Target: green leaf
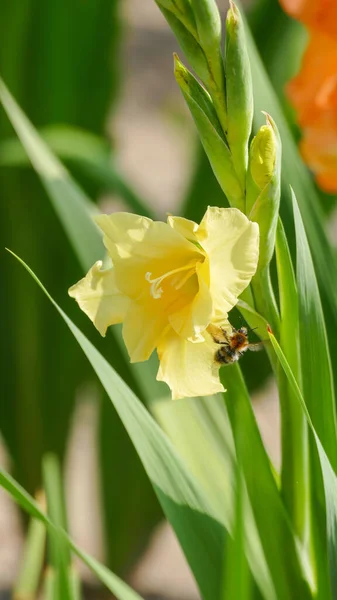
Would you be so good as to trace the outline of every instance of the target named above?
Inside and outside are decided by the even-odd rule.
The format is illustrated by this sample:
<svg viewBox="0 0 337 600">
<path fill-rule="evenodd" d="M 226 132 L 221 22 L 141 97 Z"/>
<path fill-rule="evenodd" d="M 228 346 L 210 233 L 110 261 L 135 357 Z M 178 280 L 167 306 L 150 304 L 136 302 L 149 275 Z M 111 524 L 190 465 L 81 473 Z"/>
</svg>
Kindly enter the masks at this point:
<svg viewBox="0 0 337 600">
<path fill-rule="evenodd" d="M 52 522 L 60 528 L 67 530 L 67 522 L 65 504 L 59 464 L 56 456 L 49 454 L 43 458 L 43 477 L 47 503 L 47 510 Z M 57 591 L 56 598 L 61 597 L 67 600 L 74 600 L 72 580 L 70 576 L 71 559 L 69 547 L 65 540 L 54 531 L 50 531 L 49 538 L 49 546 L 50 550 L 49 561 L 53 568 L 56 578 Z"/>
<path fill-rule="evenodd" d="M 281 600 L 292 597 L 303 599 L 312 597 L 307 583 L 304 579 L 304 557 L 295 537 L 279 492 L 260 434 L 254 415 L 249 396 L 240 369 L 236 364 L 221 369 L 220 374 L 221 380 L 227 390 L 224 396 L 233 431 L 238 461 L 241 466 L 258 531 L 277 597 Z"/>
<path fill-rule="evenodd" d="M 214 600 L 219 591 L 219 581 L 224 539 L 224 528 L 217 511 L 212 505 L 195 479 L 189 472 L 174 447 L 137 398 L 109 364 L 73 323 L 51 297 L 31 269 L 20 259 L 16 257 L 24 266 L 59 312 L 83 350 L 114 405 L 139 455 L 165 513 L 176 533 L 205 600 Z"/>
<path fill-rule="evenodd" d="M 120 195 L 122 199 L 126 202 L 132 211 L 153 218 L 153 214 L 148 206 L 132 188 L 119 171 L 112 158 L 110 147 L 106 140 L 92 133 L 70 125 L 55 125 L 39 129 L 38 133 L 41 139 L 47 144 L 51 151 L 69 166 L 75 168 L 76 173 L 83 176 L 98 191 L 111 191 Z M 29 165 L 29 160 L 19 140 L 15 138 L 10 138 L 0 142 L 0 166 L 7 167 L 25 167 Z"/>
<path fill-rule="evenodd" d="M 40 521 L 35 518 L 31 518 L 29 525 L 28 531 L 23 554 L 22 562 L 13 593 L 16 600 L 23 600 L 36 597 L 43 567 L 46 538 L 46 531 L 45 527 Z"/>
<path fill-rule="evenodd" d="M 92 255 L 96 256 L 96 260 L 104 257 L 105 251 L 98 228 L 94 225 L 91 217 L 98 212 L 96 207 L 86 198 L 80 189 L 71 179 L 65 168 L 61 164 L 53 155 L 41 139 L 27 118 L 11 96 L 4 83 L 0 80 L 0 99 L 17 133 L 29 156 L 34 168 L 39 175 L 53 204 L 55 210 L 63 224 L 68 235 L 83 266 L 88 270 L 92 264 Z"/>
<path fill-rule="evenodd" d="M 233 538 L 228 537 L 226 541 L 226 545 L 223 586 L 223 600 L 249 600 L 252 596 L 252 582 L 251 577 L 246 556 L 246 547 L 245 538 L 247 526 L 244 507 L 244 479 L 239 465 L 237 465 L 235 487 L 235 512 L 234 519 Z"/>
<path fill-rule="evenodd" d="M 329 350 L 322 306 L 313 263 L 301 216 L 294 192 L 292 195 L 296 235 L 297 261 L 297 279 L 299 302 L 299 322 L 301 349 L 301 363 L 303 394 L 314 426 L 335 471 L 337 471 L 337 437 L 335 404 L 333 380 Z"/>
<path fill-rule="evenodd" d="M 296 399 L 300 404 L 301 408 L 306 419 L 318 453 L 323 481 L 326 509 L 326 532 L 328 548 L 330 569 L 330 579 L 331 583 L 332 597 L 336 597 L 337 589 L 336 567 L 337 559 L 337 478 L 321 441 L 316 431 L 304 399 L 294 375 L 284 354 L 275 337 L 269 332 L 269 337 L 293 391 Z M 319 481 L 316 478 L 315 482 Z M 324 598 L 328 597 L 325 594 Z"/>
<path fill-rule="evenodd" d="M 58 216 L 75 250 L 84 271 L 88 270 L 98 259 L 102 259 L 105 254 L 101 233 L 91 217 L 97 212 L 95 205 L 91 203 L 63 166 L 51 152 L 19 107 L 0 78 L 0 99 L 14 128 L 43 184 Z M 131 365 L 126 358 L 124 362 L 128 371 L 135 376 L 147 399 L 165 395 L 167 387 L 155 379 L 159 361 L 153 356 L 149 362 Z M 126 357 L 126 350 L 122 338 L 120 329 L 116 328 L 112 330 L 122 351 L 122 356 Z"/>
<path fill-rule="evenodd" d="M 117 600 L 142 600 L 141 597 L 119 578 L 102 564 L 79 548 L 71 539 L 66 532 L 53 523 L 49 517 L 43 512 L 31 496 L 7 473 L 2 469 L 0 469 L 0 486 L 4 488 L 19 505 L 29 514 L 43 523 L 47 528 L 67 541 L 70 548 L 90 569 L 107 588 L 116 596 Z M 48 584 L 48 589 L 53 589 L 54 585 L 55 574 L 52 568 Z"/>
<path fill-rule="evenodd" d="M 211 396 L 213 397 L 186 399 L 182 402 L 176 402 L 160 400 L 152 405 L 151 409 L 159 423 L 167 433 L 194 476 L 200 482 L 208 497 L 223 519 L 226 528 L 233 537 L 234 533 L 233 527 L 235 504 L 234 492 L 237 466 L 234 441 L 230 423 L 222 395 Z M 245 517 L 247 541 L 246 546 L 247 559 L 256 582 L 264 597 L 273 600 L 276 596 L 249 501 L 245 492 Z M 212 465 L 210 470 L 210 460 Z"/>
<path fill-rule="evenodd" d="M 96 2 L 76 2 L 68 5 L 40 0 L 13 0 L 2 4 L 2 17 L 0 21 L 0 72 L 24 108 L 39 127 L 49 123 L 71 123 L 87 130 L 101 133 L 105 127 L 107 111 L 111 112 L 117 84 L 116 72 L 120 66 L 119 51 L 120 0 L 100 0 Z M 75 390 L 88 374 L 83 367 L 84 357 L 74 343 L 66 344 L 50 316 L 51 306 L 43 310 L 39 302 L 40 293 L 32 282 L 21 283 L 17 270 L 11 272 L 9 260 L 2 251 L 0 258 L 0 269 L 8 292 L 1 297 L 1 312 L 7 316 L 3 323 L 0 347 L 0 359 L 4 375 L 15 372 L 15 377 L 6 376 L 2 378 L 2 392 L 9 402 L 0 402 L 0 423 L 1 433 L 10 453 L 13 470 L 20 481 L 33 493 L 41 486 L 41 457 L 46 450 L 51 450 L 63 458 L 74 404 Z M 75 281 L 78 273 L 78 263 L 71 249 L 40 184 L 33 173 L 21 170 L 0 168 L 0 235 L 3 245 L 9 245 L 21 253 L 25 249 L 30 263 L 43 273 L 57 295 L 63 293 L 69 282 Z M 11 125 L 0 107 L 0 140 L 13 136 Z M 56 254 L 62 267 L 56 274 L 50 267 Z M 22 296 L 27 300 L 19 317 L 18 306 Z M 53 353 L 59 357 L 57 361 L 50 358 Z"/>
<path fill-rule="evenodd" d="M 45 572 L 43 587 L 44 596 L 45 600 L 57 600 L 58 588 L 58 576 L 53 567 L 48 566 Z"/>
<path fill-rule="evenodd" d="M 298 535 L 303 542 L 308 532 L 309 507 L 309 452 L 307 436 L 307 426 L 301 408 L 294 399 L 292 390 L 282 370 L 279 369 L 278 376 L 281 415 L 282 463 L 281 479 L 282 493 L 288 511 Z M 276 255 L 281 317 L 280 322 L 280 342 L 289 363 L 297 378 L 300 378 L 299 318 L 297 286 L 289 249 L 281 220 L 279 219 L 277 228 L 276 243 Z"/>
</svg>

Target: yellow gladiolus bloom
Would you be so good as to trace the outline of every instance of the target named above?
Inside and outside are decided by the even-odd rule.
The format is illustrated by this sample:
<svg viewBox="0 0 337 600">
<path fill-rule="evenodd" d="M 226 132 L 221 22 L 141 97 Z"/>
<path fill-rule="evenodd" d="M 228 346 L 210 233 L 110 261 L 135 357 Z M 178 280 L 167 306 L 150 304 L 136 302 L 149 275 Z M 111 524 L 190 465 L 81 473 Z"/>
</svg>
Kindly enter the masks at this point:
<svg viewBox="0 0 337 600">
<path fill-rule="evenodd" d="M 208 395 L 224 390 L 219 378 L 219 364 L 215 362 L 216 345 L 207 329 L 214 323 L 228 328 L 227 312 L 234 307 L 240 294 L 248 285 L 257 268 L 259 248 L 259 227 L 237 209 L 209 207 L 199 225 L 181 217 L 168 217 L 167 223 L 153 221 L 149 218 L 127 213 L 118 213 L 97 216 L 95 220 L 104 233 L 104 243 L 111 258 L 113 267 L 103 270 L 100 260 L 91 268 L 86 277 L 70 288 L 69 292 L 104 337 L 108 326 L 123 322 L 123 338 L 132 362 L 146 361 L 156 348 L 161 363 L 157 379 L 167 382 L 174 398 Z"/>
</svg>

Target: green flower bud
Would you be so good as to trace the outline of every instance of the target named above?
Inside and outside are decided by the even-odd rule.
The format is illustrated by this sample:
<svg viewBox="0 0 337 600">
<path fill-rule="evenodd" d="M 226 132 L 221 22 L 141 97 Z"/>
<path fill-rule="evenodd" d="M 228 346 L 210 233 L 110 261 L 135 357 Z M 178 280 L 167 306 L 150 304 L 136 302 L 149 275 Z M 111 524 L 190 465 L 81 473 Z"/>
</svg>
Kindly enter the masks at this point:
<svg viewBox="0 0 337 600">
<path fill-rule="evenodd" d="M 213 0 L 197 0 L 191 4 L 196 24 L 200 46 L 202 47 L 206 54 L 213 51 L 213 50 L 220 51 L 221 41 L 221 20 L 218 8 L 216 2 Z"/>
<path fill-rule="evenodd" d="M 180 19 L 172 12 L 159 5 L 162 12 L 174 33 L 182 50 L 193 69 L 201 80 L 207 84 L 210 78 L 209 67 L 207 59 L 198 41 L 196 32 L 196 37 L 191 33 Z"/>
<path fill-rule="evenodd" d="M 159 8 L 164 14 L 167 19 L 167 11 L 171 12 L 174 17 L 176 17 L 192 35 L 198 42 L 198 34 L 196 24 L 191 5 L 189 0 L 155 0 Z"/>
<path fill-rule="evenodd" d="M 250 165 L 252 178 L 259 189 L 263 189 L 270 181 L 274 171 L 276 158 L 275 135 L 270 125 L 263 125 L 260 129 L 257 135 L 253 140 L 251 146 L 251 155 L 252 159 Z"/>
<path fill-rule="evenodd" d="M 260 228 L 260 250 L 259 269 L 266 267 L 270 262 L 274 251 L 276 230 L 279 210 L 280 197 L 281 145 L 279 134 L 276 125 L 269 115 L 266 115 L 267 123 L 259 129 L 258 133 L 252 141 L 249 154 L 249 172 L 247 180 L 246 213 L 249 219 L 258 223 Z"/>
<path fill-rule="evenodd" d="M 231 206 L 238 208 L 243 211 L 245 205 L 244 192 L 238 180 L 234 167 L 231 154 L 210 96 L 207 92 L 184 66 L 175 55 L 175 77 L 187 103 L 199 133 L 202 144 L 208 157 L 214 173 L 219 183 L 227 197 Z"/>
<path fill-rule="evenodd" d="M 207 58 L 208 66 L 208 75 L 207 79 L 202 79 L 211 95 L 215 107 L 224 132 L 227 130 L 226 100 L 225 95 L 225 80 L 223 60 L 221 52 L 221 35 L 222 31 L 220 14 L 215 0 L 198 0 L 191 3 L 197 28 L 199 43 Z"/>
<path fill-rule="evenodd" d="M 190 3 L 189 0 L 155 0 L 167 20 L 191 66 L 201 80 L 210 92 L 218 114 L 223 130 L 227 130 L 224 68 L 221 52 L 221 18 L 215 0 L 197 0 Z"/>
<path fill-rule="evenodd" d="M 227 123 L 227 139 L 233 158 L 233 162 L 240 181 L 244 188 L 248 161 L 248 144 L 252 126 L 253 112 L 253 96 L 250 64 L 246 44 L 243 22 L 239 11 L 233 2 L 230 2 L 230 8 L 227 14 L 226 25 L 226 50 L 225 61 L 226 83 Z"/>
</svg>

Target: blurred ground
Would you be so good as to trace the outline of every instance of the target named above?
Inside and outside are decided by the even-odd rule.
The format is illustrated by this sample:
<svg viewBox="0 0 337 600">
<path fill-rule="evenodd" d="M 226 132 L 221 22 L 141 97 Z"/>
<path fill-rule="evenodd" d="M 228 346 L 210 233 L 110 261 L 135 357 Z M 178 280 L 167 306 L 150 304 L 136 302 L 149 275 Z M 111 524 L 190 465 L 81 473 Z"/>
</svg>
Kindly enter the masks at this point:
<svg viewBox="0 0 337 600">
<path fill-rule="evenodd" d="M 182 197 L 192 169 L 194 128 L 174 80 L 172 64 L 172 53 L 179 50 L 177 44 L 153 0 L 124 0 L 123 9 L 125 14 L 126 40 L 123 55 L 123 90 L 117 113 L 107 126 L 114 134 L 121 169 L 126 174 L 140 194 L 146 198 L 160 216 L 167 212 L 174 212 Z M 68 454 L 66 479 L 69 514 L 72 535 L 83 548 L 102 560 L 104 555 L 99 518 L 99 494 L 92 481 L 96 479 L 97 459 L 95 452 L 95 412 L 92 404 L 83 403 L 77 413 Z M 198 600 L 198 592 L 183 555 L 169 526 L 164 523 L 159 526 L 143 556 L 130 575 L 129 581 L 146 597 L 154 599 Z M 4 492 L 0 489 L 0 589 L 12 586 L 16 577 L 22 545 L 22 538 L 18 512 Z M 271 385 L 253 402 L 266 445 L 275 463 L 279 462 L 278 411 L 276 388 Z M 94 584 L 89 573 L 79 566 L 87 584 Z M 0 447 L 0 464 L 7 466 L 4 449 Z M 93 588 L 88 597 L 98 600 L 98 591 Z M 220 8 L 225 9 L 226 2 L 219 2 Z"/>
</svg>

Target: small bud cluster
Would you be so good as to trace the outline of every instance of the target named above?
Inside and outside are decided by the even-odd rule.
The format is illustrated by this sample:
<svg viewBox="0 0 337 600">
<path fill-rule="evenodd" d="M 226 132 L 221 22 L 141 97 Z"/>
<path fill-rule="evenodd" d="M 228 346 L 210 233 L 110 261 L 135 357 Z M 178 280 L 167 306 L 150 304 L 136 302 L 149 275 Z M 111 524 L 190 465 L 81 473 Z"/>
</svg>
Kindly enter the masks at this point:
<svg viewBox="0 0 337 600">
<path fill-rule="evenodd" d="M 259 270 L 267 267 L 273 255 L 280 197 L 280 176 L 281 144 L 276 126 L 270 116 L 266 114 L 266 124 L 261 127 L 251 142 L 253 115 L 253 91 L 250 66 L 245 37 L 244 22 L 236 5 L 231 0 L 226 21 L 226 36 L 224 54 L 222 50 L 221 20 L 215 0 L 155 0 L 170 24 L 197 77 L 192 74 L 175 55 L 175 76 L 197 127 L 202 143 L 215 175 L 231 206 L 239 209 L 260 226 L 260 255 Z"/>
</svg>

